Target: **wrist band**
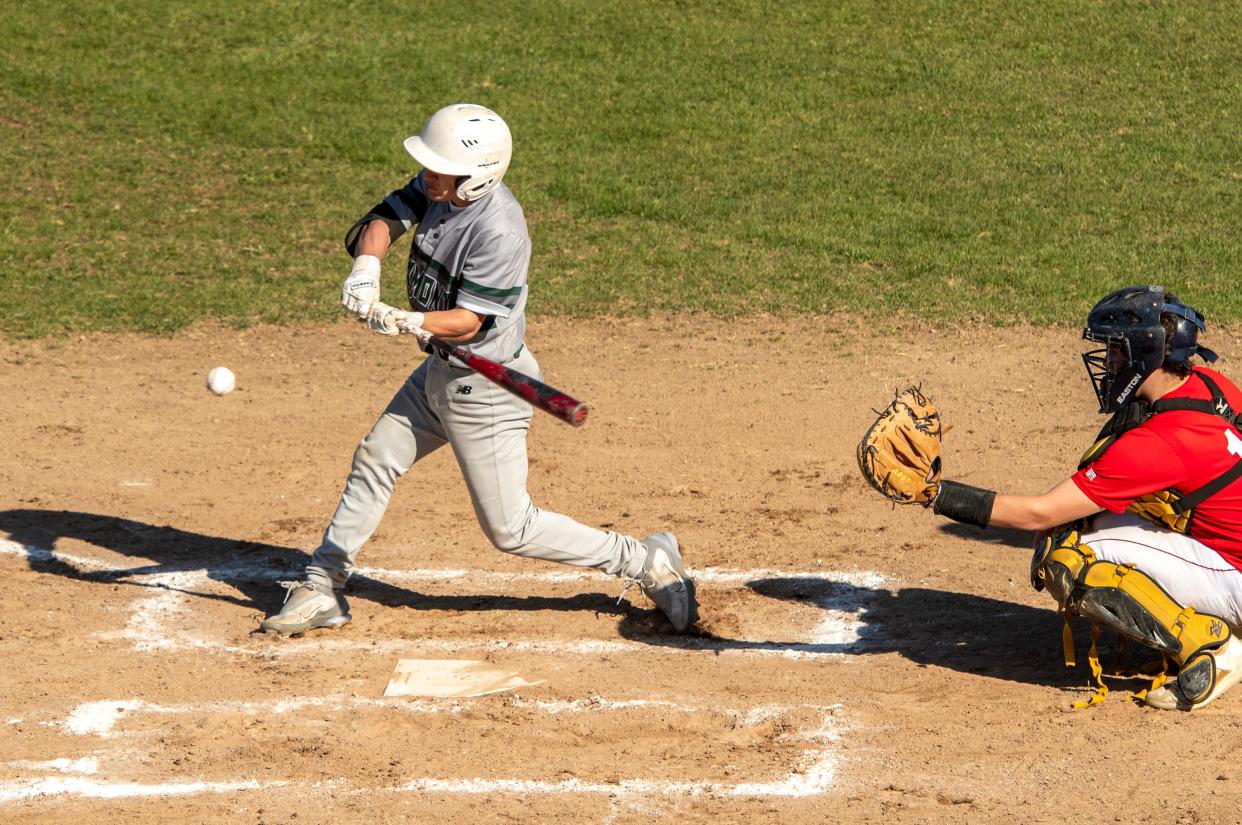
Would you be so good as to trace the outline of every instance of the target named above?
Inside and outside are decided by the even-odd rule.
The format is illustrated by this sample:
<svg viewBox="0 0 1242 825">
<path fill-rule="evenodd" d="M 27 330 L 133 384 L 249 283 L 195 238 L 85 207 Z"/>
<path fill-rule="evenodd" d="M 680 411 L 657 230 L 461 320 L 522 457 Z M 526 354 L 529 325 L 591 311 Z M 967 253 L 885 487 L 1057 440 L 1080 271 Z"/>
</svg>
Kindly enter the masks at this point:
<svg viewBox="0 0 1242 825">
<path fill-rule="evenodd" d="M 933 512 L 962 523 L 983 527 L 987 527 L 991 517 L 994 502 L 997 492 L 952 481 L 944 480 L 939 484 L 939 490 L 933 505 Z"/>
<path fill-rule="evenodd" d="M 379 257 L 364 254 L 360 255 L 355 258 L 351 272 L 351 276 L 362 275 L 368 275 L 373 277 L 378 281 L 381 269 L 381 263 Z"/>
</svg>

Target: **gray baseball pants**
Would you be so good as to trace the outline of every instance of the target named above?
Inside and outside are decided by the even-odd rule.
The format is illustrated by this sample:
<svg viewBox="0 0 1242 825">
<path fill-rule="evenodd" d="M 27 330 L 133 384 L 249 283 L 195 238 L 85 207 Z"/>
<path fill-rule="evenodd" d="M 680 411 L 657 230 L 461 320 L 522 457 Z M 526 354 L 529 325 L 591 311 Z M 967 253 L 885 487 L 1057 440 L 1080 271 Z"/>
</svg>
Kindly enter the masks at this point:
<svg viewBox="0 0 1242 825">
<path fill-rule="evenodd" d="M 416 463 L 445 444 L 451 445 L 468 487 L 479 524 L 494 546 L 507 553 L 595 569 L 611 575 L 639 576 L 647 551 L 636 539 L 618 533 L 591 528 L 562 515 L 536 508 L 526 490 L 528 469 L 526 439 L 534 408 L 466 367 L 456 367 L 432 354 L 409 376 L 357 449 L 338 507 L 307 569 L 307 579 L 323 586 L 343 588 L 353 570 L 358 552 L 380 523 L 397 480 Z M 541 377 L 538 364 L 527 348 L 505 365 L 537 378 Z"/>
</svg>

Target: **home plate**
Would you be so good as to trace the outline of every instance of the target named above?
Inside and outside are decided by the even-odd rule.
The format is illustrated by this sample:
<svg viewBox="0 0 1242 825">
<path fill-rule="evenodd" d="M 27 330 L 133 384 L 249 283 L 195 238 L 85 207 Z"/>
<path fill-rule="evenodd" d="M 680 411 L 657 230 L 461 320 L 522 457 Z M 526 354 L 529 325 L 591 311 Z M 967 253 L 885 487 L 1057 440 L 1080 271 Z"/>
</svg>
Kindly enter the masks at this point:
<svg viewBox="0 0 1242 825">
<path fill-rule="evenodd" d="M 528 681 L 519 674 L 497 668 L 485 662 L 475 660 L 402 659 L 397 662 L 394 674 L 383 693 L 387 697 L 412 696 L 450 698 L 465 698 L 482 696 L 507 691 L 526 686 L 541 684 L 544 680 Z"/>
</svg>

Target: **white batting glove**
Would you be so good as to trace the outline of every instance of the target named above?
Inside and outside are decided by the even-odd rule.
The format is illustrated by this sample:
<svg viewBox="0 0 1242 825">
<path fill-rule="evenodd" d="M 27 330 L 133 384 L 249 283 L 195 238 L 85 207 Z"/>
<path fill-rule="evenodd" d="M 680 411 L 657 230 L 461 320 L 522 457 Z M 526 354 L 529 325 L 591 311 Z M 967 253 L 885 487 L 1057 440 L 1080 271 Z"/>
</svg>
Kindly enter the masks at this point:
<svg viewBox="0 0 1242 825">
<path fill-rule="evenodd" d="M 371 255 L 361 255 L 356 257 L 350 273 L 343 285 L 341 303 L 345 309 L 361 318 L 368 319 L 371 306 L 379 302 L 380 268 L 380 259 Z"/>
<path fill-rule="evenodd" d="M 387 336 L 397 336 L 401 331 L 399 324 L 404 316 L 409 314 L 381 302 L 377 301 L 368 305 L 365 319 L 372 332 Z"/>
<path fill-rule="evenodd" d="M 414 335 L 420 345 L 426 346 L 432 335 L 421 327 L 425 318 L 424 314 L 420 312 L 403 312 L 399 314 L 403 316 L 398 322 L 398 327 L 402 333 Z"/>
</svg>

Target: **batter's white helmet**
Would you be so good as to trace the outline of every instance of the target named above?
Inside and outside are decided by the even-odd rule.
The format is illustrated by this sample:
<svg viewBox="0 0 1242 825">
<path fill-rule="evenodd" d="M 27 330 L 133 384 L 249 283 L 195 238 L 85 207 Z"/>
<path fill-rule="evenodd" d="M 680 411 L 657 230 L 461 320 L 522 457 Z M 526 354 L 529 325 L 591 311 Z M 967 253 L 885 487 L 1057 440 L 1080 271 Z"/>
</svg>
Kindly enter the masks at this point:
<svg viewBox="0 0 1242 825">
<path fill-rule="evenodd" d="M 419 133 L 406 139 L 403 144 L 408 153 L 425 168 L 435 173 L 458 176 L 457 197 L 467 201 L 475 201 L 490 192 L 501 180 L 508 168 L 512 154 L 512 140 L 509 128 L 500 116 L 483 106 L 463 103 L 445 107 L 433 114 Z"/>
</svg>

